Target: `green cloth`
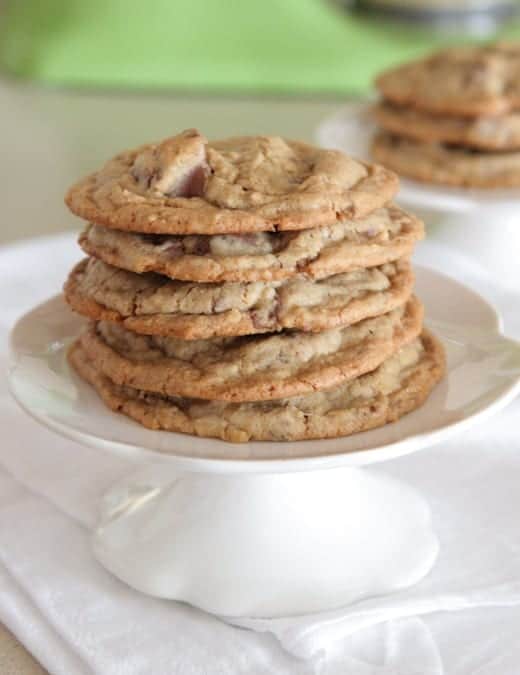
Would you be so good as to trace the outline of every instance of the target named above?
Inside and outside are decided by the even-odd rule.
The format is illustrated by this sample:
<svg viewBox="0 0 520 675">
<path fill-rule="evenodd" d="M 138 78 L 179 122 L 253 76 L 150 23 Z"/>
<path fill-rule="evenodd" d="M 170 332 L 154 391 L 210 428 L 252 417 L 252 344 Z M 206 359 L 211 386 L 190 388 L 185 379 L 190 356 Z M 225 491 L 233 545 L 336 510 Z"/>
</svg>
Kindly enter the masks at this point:
<svg viewBox="0 0 520 675">
<path fill-rule="evenodd" d="M 418 55 L 442 43 L 442 38 L 409 28 L 360 18 L 335 7 L 330 0 L 148 0 L 11 0 L 7 5 L 0 44 L 0 67 L 12 75 L 57 84 L 104 87 L 167 88 L 179 90 L 237 92 L 339 93 L 366 94 L 375 73 L 392 64 Z M 512 27 L 507 32 L 520 35 L 520 29 Z"/>
</svg>

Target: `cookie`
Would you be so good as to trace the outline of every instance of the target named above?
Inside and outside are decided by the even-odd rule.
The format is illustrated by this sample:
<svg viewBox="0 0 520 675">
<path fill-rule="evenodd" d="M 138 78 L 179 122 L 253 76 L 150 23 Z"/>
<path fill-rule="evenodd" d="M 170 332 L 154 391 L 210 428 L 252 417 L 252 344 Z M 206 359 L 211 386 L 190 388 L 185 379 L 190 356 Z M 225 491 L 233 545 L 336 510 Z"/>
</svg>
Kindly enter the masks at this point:
<svg viewBox="0 0 520 675">
<path fill-rule="evenodd" d="M 295 232 L 261 233 L 250 233 L 239 235 L 202 235 L 180 236 L 148 235 L 118 231 L 98 226 L 90 226 L 80 236 L 80 245 L 86 253 L 116 267 L 139 273 L 153 271 L 175 279 L 201 282 L 244 281 L 266 281 L 284 279 L 302 273 L 314 278 L 321 278 L 360 267 L 376 266 L 410 255 L 417 240 L 424 236 L 424 226 L 418 219 L 393 205 L 376 211 L 361 220 L 345 220 L 332 225 Z"/>
<path fill-rule="evenodd" d="M 463 148 L 431 143 L 423 143 L 384 132 L 377 133 L 372 146 L 372 154 L 379 161 L 383 162 L 400 174 L 421 181 L 456 186 L 480 188 L 504 188 L 520 186 L 520 151 L 502 152 L 476 152 Z"/>
<path fill-rule="evenodd" d="M 239 137 L 210 142 L 195 130 L 189 130 L 160 142 L 123 152 L 110 161 L 99 171 L 83 179 L 69 190 L 65 200 L 71 211 L 87 221 L 117 229 L 148 233 L 181 234 L 218 234 L 301 229 L 332 224 L 343 218 L 361 217 L 382 206 L 394 196 L 398 188 L 398 178 L 385 168 L 361 163 L 339 152 L 271 136 Z"/>
<path fill-rule="evenodd" d="M 375 119 L 380 127 L 396 135 L 403 136 L 419 141 L 438 143 L 446 143 L 484 150 L 511 150 L 520 149 L 520 112 L 513 112 L 502 115 L 494 116 L 466 117 L 435 114 L 382 101 L 374 107 L 373 112 Z"/>
<path fill-rule="evenodd" d="M 231 401 L 266 400 L 303 394 L 313 390 L 332 387 L 347 379 L 351 379 L 371 370 L 420 333 L 424 309 L 417 299 L 412 298 L 406 305 L 384 315 L 359 322 L 351 326 L 315 333 L 293 332 L 255 336 L 188 341 L 171 338 L 137 335 L 116 324 L 103 322 L 91 325 L 81 337 L 81 345 L 97 368 L 117 384 L 171 396 L 179 396 Z"/>
<path fill-rule="evenodd" d="M 383 72 L 376 80 L 376 86 L 385 99 L 400 105 L 404 105 L 435 113 L 475 117 L 483 115 L 502 115 L 520 109 L 520 44 L 497 43 L 493 45 L 469 46 L 446 49 L 420 60 L 410 62 Z"/>
<path fill-rule="evenodd" d="M 139 275 L 112 267 L 92 258 L 83 260 L 73 269 L 65 286 L 65 297 L 74 310 L 92 319 L 121 323 L 127 329 L 141 334 L 171 336 L 189 340 L 260 333 L 290 328 L 305 331 L 321 331 L 329 328 L 350 324 L 388 312 L 404 303 L 411 295 L 414 279 L 409 260 L 403 260 L 368 269 L 358 269 L 318 281 L 313 281 L 302 275 L 284 281 L 272 282 L 205 284 L 169 280 L 153 273 Z"/>
<path fill-rule="evenodd" d="M 289 441 L 346 436 L 393 422 L 422 405 L 444 373 L 445 367 L 444 351 L 438 340 L 425 331 L 420 338 L 403 347 L 373 371 L 353 380 L 345 381 L 335 388 L 311 393 L 305 396 L 260 403 L 230 403 L 167 397 L 117 385 L 98 370 L 78 341 L 74 344 L 69 354 L 69 360 L 78 373 L 95 388 L 107 406 L 114 411 L 122 413 L 151 429 L 173 431 L 223 439 L 230 442 L 265 441 Z"/>
</svg>

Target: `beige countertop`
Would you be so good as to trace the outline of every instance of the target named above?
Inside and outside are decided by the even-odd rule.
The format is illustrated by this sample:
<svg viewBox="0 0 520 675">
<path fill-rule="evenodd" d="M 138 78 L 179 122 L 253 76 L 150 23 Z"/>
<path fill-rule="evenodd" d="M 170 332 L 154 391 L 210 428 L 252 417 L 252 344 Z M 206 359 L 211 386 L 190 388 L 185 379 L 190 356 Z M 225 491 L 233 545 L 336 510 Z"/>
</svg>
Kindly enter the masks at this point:
<svg viewBox="0 0 520 675">
<path fill-rule="evenodd" d="M 184 128 L 197 127 L 210 138 L 251 133 L 278 134 L 311 141 L 314 129 L 321 118 L 332 113 L 342 104 L 338 101 L 262 100 L 112 93 L 89 93 L 44 89 L 0 81 L 0 122 L 2 142 L 2 157 L 0 179 L 0 202 L 2 206 L 2 225 L 0 229 L 0 244 L 27 237 L 38 236 L 77 227 L 80 222 L 67 212 L 63 204 L 63 195 L 67 187 L 77 178 L 95 168 L 107 158 L 121 149 L 166 136 Z M 0 675 L 39 675 L 45 672 L 7 630 L 0 625 Z"/>
</svg>

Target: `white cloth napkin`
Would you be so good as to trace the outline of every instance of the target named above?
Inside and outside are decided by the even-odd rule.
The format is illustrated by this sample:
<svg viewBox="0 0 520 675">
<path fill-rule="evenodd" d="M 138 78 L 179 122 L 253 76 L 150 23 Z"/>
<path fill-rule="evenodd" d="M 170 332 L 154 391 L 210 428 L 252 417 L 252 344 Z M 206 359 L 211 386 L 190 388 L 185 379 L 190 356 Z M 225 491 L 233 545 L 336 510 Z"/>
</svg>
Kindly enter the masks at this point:
<svg viewBox="0 0 520 675">
<path fill-rule="evenodd" d="M 0 392 L 0 618 L 53 674 L 153 675 L 260 673 L 386 675 L 439 675 L 444 672 L 507 675 L 518 672 L 520 641 L 513 627 L 520 625 L 520 533 L 517 522 L 520 505 L 520 445 L 517 402 L 494 419 L 446 444 L 386 464 L 383 469 L 421 489 L 431 505 L 442 550 L 432 573 L 412 589 L 364 601 L 340 611 L 294 619 L 248 622 L 252 630 L 239 629 L 183 604 L 152 599 L 132 591 L 103 570 L 89 552 L 88 531 L 96 519 L 96 504 L 105 490 L 132 468 L 123 460 L 63 439 L 40 427 L 15 407 L 3 383 Z M 78 253 L 72 236 L 66 235 L 23 243 L 0 250 L 0 277 L 7 296 L 0 317 L 0 330 L 5 335 L 14 318 L 57 290 Z M 418 260 L 448 271 L 476 287 L 503 309 L 508 334 L 520 336 L 519 298 L 514 291 L 499 289 L 478 265 L 440 245 L 429 243 L 420 250 Z"/>
</svg>

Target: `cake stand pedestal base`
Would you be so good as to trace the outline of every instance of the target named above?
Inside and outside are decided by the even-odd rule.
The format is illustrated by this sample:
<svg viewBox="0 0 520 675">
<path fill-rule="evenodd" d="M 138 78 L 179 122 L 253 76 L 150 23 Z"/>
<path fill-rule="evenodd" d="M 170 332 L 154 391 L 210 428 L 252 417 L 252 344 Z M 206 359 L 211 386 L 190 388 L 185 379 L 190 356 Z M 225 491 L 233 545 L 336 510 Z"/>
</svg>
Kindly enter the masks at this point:
<svg viewBox="0 0 520 675">
<path fill-rule="evenodd" d="M 107 569 L 136 590 L 155 596 L 185 601 L 214 614 L 239 617 L 277 617 L 320 611 L 348 604 L 365 597 L 388 592 L 415 584 L 431 569 L 438 551 L 438 542 L 432 530 L 429 509 L 424 499 L 414 489 L 377 471 L 351 467 L 293 473 L 248 475 L 244 474 L 177 473 L 164 462 L 144 468 L 112 489 L 103 500 L 100 522 L 92 538 L 96 557 Z"/>
<path fill-rule="evenodd" d="M 65 358 L 71 340 L 82 328 L 82 320 L 72 315 L 61 297 L 52 298 L 29 312 L 16 325 L 10 336 L 9 384 L 16 401 L 39 422 L 62 436 L 137 463 L 136 473 L 114 487 L 103 502 L 100 522 L 93 536 L 94 549 L 101 564 L 131 586 L 153 596 L 182 600 L 219 615 L 248 618 L 279 617 L 337 608 L 367 597 L 414 585 L 432 568 L 438 549 L 425 500 L 410 487 L 391 478 L 372 466 L 441 442 L 498 412 L 520 392 L 520 344 L 501 335 L 499 316 L 485 300 L 455 280 L 419 266 L 416 270 L 419 296 L 424 299 L 431 322 L 447 350 L 447 375 L 421 408 L 394 423 L 345 438 L 311 441 L 237 444 L 145 429 L 124 416 L 112 413 L 86 383 L 72 373 Z"/>
</svg>

